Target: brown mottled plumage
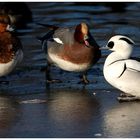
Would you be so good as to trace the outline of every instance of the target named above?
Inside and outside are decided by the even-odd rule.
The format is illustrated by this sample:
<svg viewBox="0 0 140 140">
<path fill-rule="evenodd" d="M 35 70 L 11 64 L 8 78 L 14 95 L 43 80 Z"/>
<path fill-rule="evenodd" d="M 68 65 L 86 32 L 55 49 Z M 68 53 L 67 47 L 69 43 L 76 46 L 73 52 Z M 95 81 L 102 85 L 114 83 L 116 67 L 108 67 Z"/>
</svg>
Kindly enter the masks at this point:
<svg viewBox="0 0 140 140">
<path fill-rule="evenodd" d="M 12 60 L 15 55 L 15 53 L 18 51 L 16 50 L 22 49 L 22 46 L 20 40 L 13 34 L 9 32 L 0 32 L 0 63 L 7 63 Z"/>
<path fill-rule="evenodd" d="M 11 72 L 15 67 L 22 59 L 23 58 L 22 45 L 20 41 L 12 32 L 8 31 L 8 27 L 10 26 L 9 23 L 10 25 L 9 21 L 10 23 L 9 17 L 4 15 L 0 15 L 0 76 L 4 76 Z"/>
</svg>

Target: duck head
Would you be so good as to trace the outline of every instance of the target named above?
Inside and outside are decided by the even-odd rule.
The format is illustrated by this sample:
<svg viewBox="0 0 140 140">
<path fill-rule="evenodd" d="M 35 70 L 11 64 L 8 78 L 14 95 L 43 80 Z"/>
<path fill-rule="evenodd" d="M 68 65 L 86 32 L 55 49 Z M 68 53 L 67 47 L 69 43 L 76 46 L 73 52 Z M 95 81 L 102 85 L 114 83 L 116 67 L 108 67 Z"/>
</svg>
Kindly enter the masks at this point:
<svg viewBox="0 0 140 140">
<path fill-rule="evenodd" d="M 8 15 L 0 15 L 0 32 L 11 31 L 13 31 L 14 30 L 10 24 L 10 19 Z"/>
<path fill-rule="evenodd" d="M 87 24 L 86 23 L 82 23 L 78 25 L 77 24 L 74 35 L 74 39 L 78 42 L 82 44 L 85 44 L 85 46 L 90 47 L 90 45 L 88 41 L 89 37 L 89 28 Z"/>
<path fill-rule="evenodd" d="M 130 57 L 132 53 L 133 49 L 133 45 L 135 44 L 133 40 L 132 40 L 126 36 L 118 35 L 114 35 L 116 36 L 111 37 L 106 46 L 106 48 L 112 51 L 117 53 L 122 56 L 122 57 L 126 59 Z"/>
</svg>

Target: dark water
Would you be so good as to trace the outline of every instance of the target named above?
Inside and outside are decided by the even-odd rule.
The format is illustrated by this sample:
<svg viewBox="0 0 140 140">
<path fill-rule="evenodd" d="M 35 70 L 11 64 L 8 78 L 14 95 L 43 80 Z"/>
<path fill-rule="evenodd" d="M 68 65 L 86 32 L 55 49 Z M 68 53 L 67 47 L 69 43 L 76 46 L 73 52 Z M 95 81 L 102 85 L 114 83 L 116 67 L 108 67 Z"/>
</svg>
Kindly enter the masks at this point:
<svg viewBox="0 0 140 140">
<path fill-rule="evenodd" d="M 78 84 L 79 80 L 79 74 L 66 72 L 54 67 L 52 68 L 51 75 L 56 78 L 61 78 L 63 83 L 52 84 L 49 89 L 46 85 L 45 72 L 41 70 L 46 64 L 45 56 L 42 51 L 40 43 L 35 37 L 44 35 L 47 30 L 43 27 L 35 23 L 44 23 L 53 24 L 61 26 L 72 26 L 84 21 L 90 25 L 91 33 L 97 41 L 100 46 L 105 45 L 111 36 L 117 34 L 121 34 L 126 35 L 133 39 L 136 43 L 135 51 L 133 55 L 140 58 L 140 42 L 139 38 L 140 34 L 140 3 L 125 3 L 126 5 L 124 12 L 113 12 L 111 7 L 100 3 L 37 3 L 27 3 L 31 9 L 33 18 L 33 22 L 28 24 L 26 29 L 18 30 L 24 49 L 24 59 L 21 65 L 12 73 L 6 77 L 6 80 L 10 81 L 9 84 L 0 84 L 0 137 L 94 137 L 140 137 L 139 129 L 140 129 L 139 115 L 140 116 L 139 102 L 127 103 L 120 103 L 115 99 L 121 92 L 110 86 L 104 79 L 102 71 L 105 57 L 102 58 L 88 73 L 88 77 L 91 83 L 83 88 L 83 84 Z M 105 56 L 110 52 L 104 51 L 103 56 Z"/>
</svg>

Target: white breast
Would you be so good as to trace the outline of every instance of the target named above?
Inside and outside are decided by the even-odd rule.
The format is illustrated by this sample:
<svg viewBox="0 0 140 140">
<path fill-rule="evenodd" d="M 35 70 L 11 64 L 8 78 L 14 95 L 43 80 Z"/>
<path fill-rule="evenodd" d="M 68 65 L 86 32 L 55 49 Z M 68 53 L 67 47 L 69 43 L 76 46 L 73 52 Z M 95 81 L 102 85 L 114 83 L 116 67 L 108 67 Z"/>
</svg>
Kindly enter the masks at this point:
<svg viewBox="0 0 140 140">
<path fill-rule="evenodd" d="M 53 64 L 59 67 L 64 70 L 69 71 L 79 72 L 84 71 L 88 69 L 89 69 L 90 65 L 86 63 L 80 64 L 75 64 L 68 61 L 63 60 L 57 56 L 53 54 L 49 53 L 48 55 L 48 59 L 52 61 Z"/>
<path fill-rule="evenodd" d="M 15 57 L 12 59 L 13 60 L 7 63 L 0 63 L 0 76 L 4 76 L 8 74 L 14 69 L 17 64 L 21 62 L 23 58 L 23 54 L 22 50 L 18 50 L 20 51 L 17 51 Z"/>
<path fill-rule="evenodd" d="M 123 58 L 122 58 L 114 53 L 111 53 L 107 58 L 104 65 L 104 71 L 103 69 L 104 75 L 107 81 L 115 78 L 118 78 L 122 73 L 123 72 L 125 63 L 124 64 Z"/>
<path fill-rule="evenodd" d="M 112 58 L 111 60 L 112 55 L 109 55 L 105 62 L 104 69 L 104 76 L 107 81 L 113 86 L 117 88 L 126 93 L 132 94 L 132 95 L 136 96 L 140 96 L 140 85 L 139 87 L 140 79 L 140 72 L 138 71 L 132 70 L 135 68 L 136 62 L 135 65 L 134 65 L 127 60 L 122 60 L 121 62 L 121 60 L 116 62 L 116 60 L 114 60 L 114 64 Z M 139 63 L 137 63 L 138 65 L 136 68 L 138 69 L 139 67 Z M 111 64 L 109 66 L 109 62 L 110 60 Z M 124 71 L 124 66 L 126 66 L 126 68 Z M 131 66 L 132 69 L 128 68 Z"/>
<path fill-rule="evenodd" d="M 115 62 L 112 64 L 108 65 L 104 67 L 104 73 L 105 77 L 113 79 L 113 78 L 117 78 L 120 77 L 123 72 L 125 66 L 125 62 L 123 61 L 117 61 L 119 62 Z"/>
</svg>

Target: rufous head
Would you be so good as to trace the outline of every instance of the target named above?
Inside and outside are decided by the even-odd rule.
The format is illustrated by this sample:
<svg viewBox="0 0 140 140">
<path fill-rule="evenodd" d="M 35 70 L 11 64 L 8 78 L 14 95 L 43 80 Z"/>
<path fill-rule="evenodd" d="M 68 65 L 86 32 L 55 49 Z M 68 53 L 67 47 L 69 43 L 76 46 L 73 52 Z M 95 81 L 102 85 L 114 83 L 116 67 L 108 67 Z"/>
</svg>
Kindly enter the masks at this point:
<svg viewBox="0 0 140 140">
<path fill-rule="evenodd" d="M 10 24 L 10 20 L 8 15 L 0 15 L 0 32 L 5 32 L 6 31 L 9 24 Z"/>
<path fill-rule="evenodd" d="M 89 44 L 87 40 L 88 40 L 89 36 L 88 37 L 89 31 L 89 29 L 87 24 L 86 23 L 82 23 L 78 25 L 77 24 L 74 35 L 74 39 L 78 42 L 87 45 L 85 46 L 89 46 Z"/>
</svg>

